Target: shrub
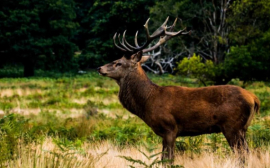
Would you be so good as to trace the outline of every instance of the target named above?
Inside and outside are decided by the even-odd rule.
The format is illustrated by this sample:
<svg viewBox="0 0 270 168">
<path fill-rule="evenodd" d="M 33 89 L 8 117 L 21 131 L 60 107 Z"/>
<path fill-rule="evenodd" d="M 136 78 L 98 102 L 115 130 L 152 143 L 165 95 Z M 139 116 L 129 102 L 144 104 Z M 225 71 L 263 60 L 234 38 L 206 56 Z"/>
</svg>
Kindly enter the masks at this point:
<svg viewBox="0 0 270 168">
<path fill-rule="evenodd" d="M 216 67 L 215 67 L 213 62 L 209 60 L 205 60 L 207 61 L 203 62 L 202 57 L 194 55 L 192 57 L 188 58 L 185 57 L 184 59 L 179 62 L 176 69 L 178 72 L 178 74 L 188 75 L 188 76 L 197 78 L 202 84 L 206 86 L 207 84 L 207 82 L 213 83 L 212 79 L 215 77 L 215 71 Z"/>
</svg>

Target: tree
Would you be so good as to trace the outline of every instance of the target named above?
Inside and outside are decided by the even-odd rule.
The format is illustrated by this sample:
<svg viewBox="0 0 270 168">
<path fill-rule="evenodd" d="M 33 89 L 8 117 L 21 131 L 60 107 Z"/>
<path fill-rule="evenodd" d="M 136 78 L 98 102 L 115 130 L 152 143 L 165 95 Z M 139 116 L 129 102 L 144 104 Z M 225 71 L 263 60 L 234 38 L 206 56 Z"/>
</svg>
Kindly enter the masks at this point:
<svg viewBox="0 0 270 168">
<path fill-rule="evenodd" d="M 163 17 L 161 16 L 168 15 L 180 17 L 183 21 L 183 24 L 191 30 L 193 31 L 190 37 L 186 37 L 183 41 L 178 40 L 178 45 L 179 45 L 178 49 L 180 54 L 182 50 L 186 50 L 189 52 L 182 52 L 184 54 L 187 56 L 192 56 L 194 52 L 200 55 L 206 60 L 212 60 L 216 64 L 222 63 L 228 50 L 230 46 L 228 38 L 228 34 L 229 30 L 226 21 L 227 14 L 229 7 L 232 2 L 231 0 L 216 0 L 212 1 L 208 0 L 203 1 L 191 0 L 176 1 L 176 0 L 165 1 L 157 2 L 155 6 L 151 8 L 151 14 L 158 20 Z"/>
<path fill-rule="evenodd" d="M 76 16 L 74 8 L 75 8 L 75 3 L 71 0 L 46 0 L 42 1 L 36 0 L 2 0 L 0 6 L 0 49 L 3 60 L 11 62 L 21 62 L 24 66 L 24 76 L 30 76 L 34 75 L 34 69 L 36 64 L 41 65 L 46 69 L 52 69 L 56 67 L 63 71 L 71 68 L 74 52 L 76 49 L 76 45 L 71 42 L 71 37 L 74 36 L 78 24 L 72 21 Z M 41 64 L 40 60 L 45 61 Z"/>
<path fill-rule="evenodd" d="M 181 39 L 177 39 L 170 44 L 171 50 L 174 53 L 171 55 L 176 55 L 179 57 L 186 57 L 191 58 L 194 53 L 202 57 L 202 61 L 205 62 L 208 60 L 212 61 L 216 67 L 217 72 L 209 80 L 215 81 L 215 84 L 224 84 L 231 80 L 222 72 L 221 64 L 223 63 L 227 53 L 229 52 L 230 45 L 229 34 L 229 26 L 226 21 L 230 7 L 234 0 L 199 0 L 201 1 L 193 0 L 185 0 L 181 1 L 169 0 L 165 1 L 157 2 L 155 6 L 151 8 L 150 12 L 153 17 L 158 20 L 160 16 L 166 15 L 175 16 L 179 17 L 182 21 L 183 26 L 187 27 L 188 30 L 192 30 L 191 36 L 182 37 Z"/>
<path fill-rule="evenodd" d="M 254 1 L 256 0 L 237 0 L 232 6 L 231 14 L 227 21 L 231 25 L 231 29 L 230 36 L 231 41 L 235 46 L 231 47 L 230 52 L 227 56 L 224 62 L 224 72 L 231 78 L 238 78 L 244 81 L 244 82 L 258 80 L 262 80 L 266 81 L 270 79 L 269 77 L 270 69 L 270 28 L 269 30 L 270 24 L 269 20 L 270 18 L 270 1 L 266 0 Z"/>
<path fill-rule="evenodd" d="M 231 51 L 227 56 L 227 57 L 224 62 L 224 73 L 232 78 L 239 78 L 239 79 L 244 81 L 244 84 L 245 82 L 258 80 L 263 81 L 269 81 L 270 79 L 269 75 L 270 73 L 270 45 L 269 47 L 270 41 L 270 31 L 269 31 L 265 33 L 264 32 L 264 36 L 247 45 L 246 45 L 231 47 Z"/>
<path fill-rule="evenodd" d="M 113 36 L 116 32 L 121 33 L 127 30 L 127 37 L 128 41 L 133 41 L 136 31 L 142 29 L 145 22 L 149 16 L 149 6 L 154 5 L 154 0 L 140 0 L 136 1 L 126 0 L 119 0 L 115 1 L 107 0 L 100 0 L 90 1 L 76 0 L 77 2 L 77 6 L 80 23 L 81 26 L 78 37 L 82 41 L 86 41 L 86 43 L 82 42 L 80 45 L 82 51 L 82 55 L 80 57 L 80 67 L 85 68 L 96 67 L 106 62 L 111 61 L 117 58 L 123 54 L 118 51 L 114 49 L 113 40 L 112 41 Z M 146 40 L 143 33 L 139 33 L 139 42 Z M 82 1 L 84 2 L 84 5 L 80 5 Z"/>
<path fill-rule="evenodd" d="M 230 28 L 231 30 L 229 33 L 229 37 L 233 45 L 246 45 L 255 40 L 262 37 L 265 32 L 269 30 L 270 24 L 269 20 L 270 16 L 270 1 L 266 0 L 237 0 L 232 4 L 231 9 L 232 9 L 228 18 L 227 19 L 228 24 L 230 24 Z"/>
<path fill-rule="evenodd" d="M 150 10 L 155 19 L 159 20 L 159 17 L 167 13 L 181 17 L 184 25 L 193 31 L 191 37 L 179 39 L 170 45 L 175 54 L 181 54 L 189 58 L 195 53 L 203 58 L 202 62 L 209 60 L 213 61 L 216 67 L 214 76 L 211 76 L 210 80 L 214 80 L 216 84 L 226 84 L 233 78 L 239 78 L 244 81 L 255 80 L 269 80 L 268 74 L 269 70 L 269 46 L 269 35 L 268 35 L 270 23 L 270 0 L 262 0 L 258 1 L 254 0 L 216 0 L 212 1 L 208 0 L 203 1 L 185 0 L 181 1 L 170 0 L 159 2 Z"/>
</svg>

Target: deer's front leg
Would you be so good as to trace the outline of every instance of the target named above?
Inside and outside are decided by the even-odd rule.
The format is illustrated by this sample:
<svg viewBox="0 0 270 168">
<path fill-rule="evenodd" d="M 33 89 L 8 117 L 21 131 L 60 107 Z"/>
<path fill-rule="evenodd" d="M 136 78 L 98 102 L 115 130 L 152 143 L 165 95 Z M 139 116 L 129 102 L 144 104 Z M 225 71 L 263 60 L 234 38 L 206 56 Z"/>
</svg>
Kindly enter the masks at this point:
<svg viewBox="0 0 270 168">
<path fill-rule="evenodd" d="M 164 160 L 163 167 L 166 167 L 166 165 L 171 164 L 169 165 L 173 164 L 174 154 L 174 149 L 176 137 L 177 136 L 173 133 L 168 133 L 170 134 L 166 134 L 163 138 L 163 143 L 162 158 L 163 162 Z"/>
</svg>

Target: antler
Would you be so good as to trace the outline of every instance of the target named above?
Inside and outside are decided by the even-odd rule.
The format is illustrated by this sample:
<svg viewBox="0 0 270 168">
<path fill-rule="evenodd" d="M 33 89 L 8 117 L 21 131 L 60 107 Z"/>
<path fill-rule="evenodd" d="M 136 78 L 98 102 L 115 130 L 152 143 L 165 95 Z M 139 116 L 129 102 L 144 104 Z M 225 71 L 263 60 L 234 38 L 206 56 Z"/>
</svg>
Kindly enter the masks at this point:
<svg viewBox="0 0 270 168">
<path fill-rule="evenodd" d="M 167 29 L 168 27 L 166 26 L 164 30 L 164 32 L 165 36 L 161 36 L 158 42 L 153 46 L 149 48 L 145 49 L 143 49 L 143 53 L 149 52 L 157 48 L 161 45 L 166 42 L 172 38 L 180 35 L 184 35 L 189 33 L 190 31 L 187 32 L 185 27 L 184 29 L 177 32 L 172 32 L 175 26 L 178 19 L 176 18 L 172 26 L 169 27 L 169 29 L 170 29 L 168 33 Z"/>
<path fill-rule="evenodd" d="M 177 20 L 177 17 L 175 20 L 172 26 L 168 27 L 166 25 L 169 19 L 169 17 L 167 17 L 167 18 L 163 24 L 151 35 L 149 34 L 148 23 L 150 19 L 150 18 L 147 20 L 144 26 L 147 40 L 142 46 L 139 46 L 137 40 L 138 31 L 136 32 L 135 37 L 135 46 L 130 45 L 126 40 L 125 37 L 126 31 L 124 31 L 122 38 L 122 42 L 120 39 L 120 35 L 121 34 L 115 33 L 114 38 L 113 36 L 114 44 L 116 47 L 124 52 L 130 53 L 132 54 L 142 50 L 144 54 L 145 53 L 151 51 L 155 49 L 170 39 L 177 36 L 184 34 L 188 34 L 190 32 L 185 31 L 186 29 L 181 30 L 177 32 L 172 32 L 176 24 Z M 159 37 L 160 37 L 159 41 L 153 46 L 149 48 L 145 49 L 154 39 L 158 38 Z M 120 46 L 117 45 L 115 40 L 117 35 L 118 34 L 118 37 Z M 167 29 L 170 29 L 168 32 Z"/>
</svg>

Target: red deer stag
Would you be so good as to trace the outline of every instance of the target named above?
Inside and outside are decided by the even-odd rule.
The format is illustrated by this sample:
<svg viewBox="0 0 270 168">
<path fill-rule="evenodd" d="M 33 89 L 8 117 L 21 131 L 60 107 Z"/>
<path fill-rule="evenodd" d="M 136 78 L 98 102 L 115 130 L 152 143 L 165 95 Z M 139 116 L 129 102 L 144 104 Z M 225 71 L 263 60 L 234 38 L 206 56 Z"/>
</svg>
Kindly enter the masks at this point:
<svg viewBox="0 0 270 168">
<path fill-rule="evenodd" d="M 137 42 L 137 32 L 135 36 L 135 46 L 130 45 L 126 40 L 124 31 L 122 41 L 118 34 L 119 44 L 116 43 L 117 32 L 113 37 L 114 43 L 116 47 L 124 52 L 124 56 L 120 59 L 114 61 L 98 68 L 98 72 L 102 75 L 114 79 L 120 87 L 119 96 L 119 100 L 125 108 L 142 119 L 156 134 L 163 138 L 163 148 L 162 159 L 174 160 L 174 147 L 175 141 L 178 136 L 194 136 L 204 134 L 217 133 L 222 132 L 226 138 L 231 148 L 248 150 L 245 136 L 247 129 L 250 124 L 255 112 L 259 112 L 260 103 L 259 99 L 253 94 L 246 90 L 236 86 L 229 85 L 204 87 L 198 88 L 192 88 L 176 86 L 168 86 L 162 87 L 152 83 L 145 73 L 140 64 L 150 57 L 141 55 L 156 48 L 173 37 L 189 33 L 185 30 L 181 30 L 177 32 L 172 32 L 176 22 L 176 20 L 172 26 L 168 27 L 166 25 L 168 19 L 151 35 L 149 35 L 148 26 L 149 18 L 143 27 L 145 27 L 147 40 L 141 47 Z M 155 45 L 150 48 L 145 49 L 154 39 L 160 37 L 159 41 Z"/>
</svg>

